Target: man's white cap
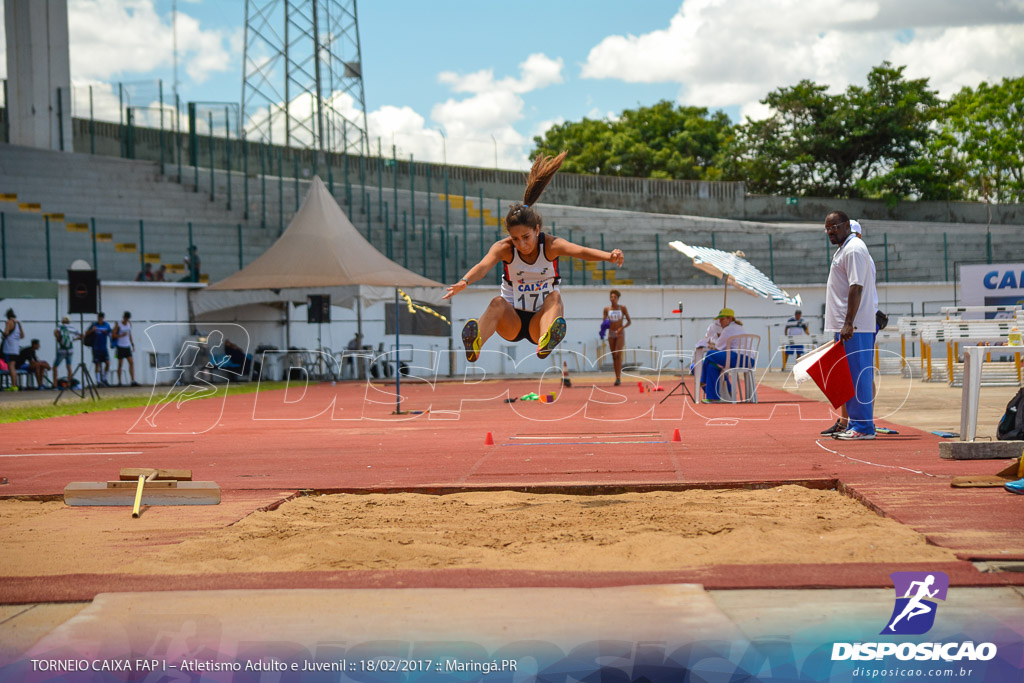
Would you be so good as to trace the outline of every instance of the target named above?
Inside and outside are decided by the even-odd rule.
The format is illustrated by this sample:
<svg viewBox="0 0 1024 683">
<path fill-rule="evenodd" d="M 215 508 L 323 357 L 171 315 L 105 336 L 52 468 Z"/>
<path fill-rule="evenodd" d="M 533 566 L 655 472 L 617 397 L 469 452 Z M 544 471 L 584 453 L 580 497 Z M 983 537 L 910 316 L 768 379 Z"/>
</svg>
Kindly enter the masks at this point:
<svg viewBox="0 0 1024 683">
<path fill-rule="evenodd" d="M 850 221 L 851 231 L 856 234 L 861 235 L 862 231 L 861 225 L 856 220 L 852 219 Z"/>
</svg>

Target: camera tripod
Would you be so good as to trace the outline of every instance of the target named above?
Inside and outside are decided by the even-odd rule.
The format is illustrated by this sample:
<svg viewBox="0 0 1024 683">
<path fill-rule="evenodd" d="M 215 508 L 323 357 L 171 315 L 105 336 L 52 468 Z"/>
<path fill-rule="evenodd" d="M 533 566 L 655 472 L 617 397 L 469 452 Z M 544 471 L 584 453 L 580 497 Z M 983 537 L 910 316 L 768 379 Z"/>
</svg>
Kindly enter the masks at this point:
<svg viewBox="0 0 1024 683">
<path fill-rule="evenodd" d="M 68 379 L 68 385 L 62 388 L 52 404 L 56 405 L 61 399 L 65 391 L 67 391 L 79 397 L 84 399 L 88 391 L 91 400 L 98 400 L 100 396 L 94 381 L 84 361 L 84 317 L 80 313 L 80 337 L 79 341 L 80 349 L 80 362 L 74 369 Z M 80 389 L 75 389 L 75 376 L 81 374 Z"/>
<path fill-rule="evenodd" d="M 694 404 L 699 403 L 692 392 L 691 393 L 685 382 L 686 374 L 686 364 L 685 360 L 681 360 L 681 376 L 679 384 L 670 391 L 659 403 L 659 405 L 675 394 L 680 390 L 684 403 L 687 395 Z M 683 341 L 683 304 L 681 300 L 673 312 L 679 315 L 679 321 L 680 329 L 678 338 L 677 353 L 681 353 L 681 348 Z M 695 393 L 699 385 L 699 378 L 695 373 Z"/>
</svg>

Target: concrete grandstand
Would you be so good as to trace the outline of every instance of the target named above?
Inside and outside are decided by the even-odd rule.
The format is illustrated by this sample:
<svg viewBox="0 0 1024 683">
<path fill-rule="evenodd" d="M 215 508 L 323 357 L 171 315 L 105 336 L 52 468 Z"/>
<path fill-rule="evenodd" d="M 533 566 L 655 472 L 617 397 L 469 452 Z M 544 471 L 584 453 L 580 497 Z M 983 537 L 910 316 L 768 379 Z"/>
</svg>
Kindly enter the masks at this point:
<svg viewBox="0 0 1024 683">
<path fill-rule="evenodd" d="M 76 120 L 78 147 L 95 148 L 96 154 L 61 152 L 0 144 L 0 210 L 4 215 L 5 277 L 47 278 L 76 258 L 94 259 L 103 280 L 134 279 L 144 255 L 178 273 L 190 242 L 198 246 L 205 280 L 222 279 L 260 255 L 276 238 L 294 214 L 313 174 L 321 175 L 364 236 L 399 263 L 434 279 L 451 280 L 477 260 L 485 248 L 501 235 L 500 219 L 510 202 L 517 200 L 522 174 L 514 172 L 322 154 L 230 141 L 232 171 L 228 172 L 224 139 L 205 139 L 192 160 L 185 135 L 134 128 L 130 147 L 119 144 L 120 126 Z M 613 245 L 626 251 L 627 263 L 619 269 L 583 264 L 563 265 L 567 284 L 712 284 L 711 278 L 688 266 L 666 246 L 672 240 L 744 252 L 749 260 L 777 282 L 791 284 L 821 282 L 827 277 L 829 246 L 820 226 L 826 211 L 840 207 L 865 222 L 865 237 L 877 263 L 879 282 L 953 281 L 957 264 L 988 261 L 1024 251 L 1024 211 L 1018 206 L 989 206 L 969 203 L 907 202 L 891 208 L 879 202 L 801 198 L 795 202 L 747 195 L 743 184 L 558 175 L 541 205 L 548 231 L 594 246 Z M 134 159 L 119 158 L 124 149 L 131 149 Z M 49 256 L 46 241 L 46 215 L 49 219 Z"/>
</svg>

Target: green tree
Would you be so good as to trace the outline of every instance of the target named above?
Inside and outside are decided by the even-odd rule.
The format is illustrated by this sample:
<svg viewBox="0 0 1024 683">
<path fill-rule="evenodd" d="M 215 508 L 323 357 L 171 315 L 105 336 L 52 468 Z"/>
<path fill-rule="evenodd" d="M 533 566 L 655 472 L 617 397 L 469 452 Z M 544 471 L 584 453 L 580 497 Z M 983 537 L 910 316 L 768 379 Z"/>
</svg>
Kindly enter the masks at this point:
<svg viewBox="0 0 1024 683">
<path fill-rule="evenodd" d="M 928 146 L 934 132 L 931 126 L 939 101 L 926 79 L 908 80 L 903 77 L 904 68 L 885 62 L 869 72 L 866 87 L 851 86 L 842 94 L 829 94 L 825 86 L 805 80 L 794 86 L 774 90 L 762 102 L 775 110 L 771 118 L 759 121 L 748 120 L 737 128 L 735 139 L 729 150 L 730 159 L 725 165 L 727 177 L 746 180 L 751 191 L 773 194 L 798 194 L 832 197 L 852 197 L 914 194 L 921 179 L 905 170 L 915 165 Z"/>
<path fill-rule="evenodd" d="M 568 122 L 552 127 L 542 137 L 534 137 L 535 148 L 531 155 L 555 154 L 566 148 L 570 152 L 563 167 L 568 172 L 618 176 L 675 179 L 719 179 L 721 154 L 725 144 L 731 137 L 732 125 L 724 111 L 709 113 L 706 108 L 677 106 L 668 101 L 661 101 L 653 106 L 624 111 L 618 121 L 584 119 L 580 122 Z"/>
<path fill-rule="evenodd" d="M 540 152 L 552 156 L 568 149 L 568 154 L 562 166 L 563 170 L 572 173 L 600 175 L 612 175 L 608 162 L 608 150 L 613 133 L 610 121 L 585 119 L 580 122 L 567 122 L 553 126 L 546 132 L 542 142 L 540 137 L 534 137 L 535 147 L 529 158 L 534 159 Z"/>
<path fill-rule="evenodd" d="M 976 89 L 966 87 L 952 97 L 945 109 L 935 153 L 947 159 L 960 171 L 962 186 L 968 199 L 996 202 L 1024 202 L 1024 76 L 1012 79 L 1004 78 L 1001 83 L 991 85 L 983 81 Z"/>
</svg>

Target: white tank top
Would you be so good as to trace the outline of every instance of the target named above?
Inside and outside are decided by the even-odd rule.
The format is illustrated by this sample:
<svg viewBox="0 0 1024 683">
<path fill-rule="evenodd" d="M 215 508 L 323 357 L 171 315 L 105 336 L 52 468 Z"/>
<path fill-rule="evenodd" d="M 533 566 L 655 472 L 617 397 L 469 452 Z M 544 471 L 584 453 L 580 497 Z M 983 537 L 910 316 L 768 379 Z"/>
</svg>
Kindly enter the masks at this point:
<svg viewBox="0 0 1024 683">
<path fill-rule="evenodd" d="M 530 312 L 534 312 L 540 309 L 547 295 L 557 290 L 560 280 L 557 257 L 553 260 L 548 259 L 545 252 L 546 233 L 540 232 L 538 243 L 538 256 L 534 263 L 528 263 L 523 260 L 520 253 L 513 247 L 513 257 L 511 262 L 504 264 L 504 271 L 501 283 L 501 296 L 516 309 Z"/>
<path fill-rule="evenodd" d="M 14 327 L 12 329 L 9 335 L 4 340 L 2 349 L 2 353 L 9 354 L 16 354 L 20 352 L 21 328 L 20 323 L 15 319 Z M 2 332 L 3 328 L 0 328 L 0 332 Z M 4 324 L 6 325 L 6 320 Z"/>
<path fill-rule="evenodd" d="M 131 328 L 131 323 L 122 322 L 119 323 L 119 334 L 123 334 L 123 336 L 119 336 L 116 340 L 117 347 L 123 348 L 131 346 L 130 335 L 132 327 Z"/>
</svg>

